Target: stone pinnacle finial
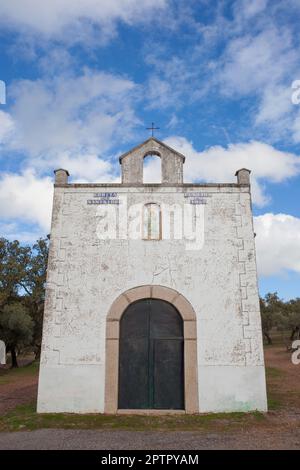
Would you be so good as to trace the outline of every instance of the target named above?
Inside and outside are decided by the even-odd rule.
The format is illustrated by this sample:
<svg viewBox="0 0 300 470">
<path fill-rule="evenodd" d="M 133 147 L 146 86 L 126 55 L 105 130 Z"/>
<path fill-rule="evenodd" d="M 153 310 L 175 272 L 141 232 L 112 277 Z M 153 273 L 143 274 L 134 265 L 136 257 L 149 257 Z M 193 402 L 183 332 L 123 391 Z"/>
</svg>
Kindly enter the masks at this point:
<svg viewBox="0 0 300 470">
<path fill-rule="evenodd" d="M 250 176 L 251 170 L 244 168 L 240 168 L 242 169 L 237 170 L 235 174 L 236 177 L 237 175 L 237 183 L 243 185 L 250 185 Z"/>
<path fill-rule="evenodd" d="M 63 169 L 56 169 L 58 170 L 54 170 L 55 176 L 55 184 L 62 184 L 60 185 L 68 184 L 68 179 L 69 173 L 67 170 Z"/>
</svg>

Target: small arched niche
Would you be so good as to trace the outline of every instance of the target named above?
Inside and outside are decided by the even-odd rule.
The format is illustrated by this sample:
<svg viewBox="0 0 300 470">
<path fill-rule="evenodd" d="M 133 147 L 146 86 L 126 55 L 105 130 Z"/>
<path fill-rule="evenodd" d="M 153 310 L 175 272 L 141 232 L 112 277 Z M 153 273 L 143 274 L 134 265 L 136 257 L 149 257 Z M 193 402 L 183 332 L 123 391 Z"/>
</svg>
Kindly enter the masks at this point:
<svg viewBox="0 0 300 470">
<path fill-rule="evenodd" d="M 149 184 L 154 183 L 162 183 L 161 155 L 159 153 L 154 151 L 145 154 L 143 160 L 143 183 Z"/>
<path fill-rule="evenodd" d="M 159 204 L 155 203 L 146 203 L 143 208 L 143 240 L 160 240 L 162 232 L 161 227 L 161 209 Z"/>
</svg>

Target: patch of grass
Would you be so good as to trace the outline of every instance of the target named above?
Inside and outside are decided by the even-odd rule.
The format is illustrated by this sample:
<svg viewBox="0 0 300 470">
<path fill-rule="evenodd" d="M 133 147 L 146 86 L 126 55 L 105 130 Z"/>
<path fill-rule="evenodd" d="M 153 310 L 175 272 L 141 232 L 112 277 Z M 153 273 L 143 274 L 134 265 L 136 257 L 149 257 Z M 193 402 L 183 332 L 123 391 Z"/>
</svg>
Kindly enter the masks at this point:
<svg viewBox="0 0 300 470">
<path fill-rule="evenodd" d="M 274 387 L 274 381 L 276 386 L 276 378 L 271 385 L 269 380 L 267 383 L 267 393 L 268 409 L 271 411 L 279 410 L 283 407 L 286 400 L 285 394 L 282 393 Z M 275 378 L 281 377 L 280 375 L 278 376 L 277 377 L 275 372 Z M 270 375 L 269 377 L 267 374 L 267 378 L 270 379 Z"/>
<path fill-rule="evenodd" d="M 284 375 L 284 371 L 283 371 L 280 369 L 273 367 L 266 367 L 266 374 L 267 378 L 272 378 L 272 379 L 276 378 L 280 378 Z"/>
<path fill-rule="evenodd" d="M 255 411 L 251 413 L 253 417 L 257 421 L 264 421 L 265 419 L 265 414 L 261 412 L 256 410 L 257 411 Z"/>
<path fill-rule="evenodd" d="M 0 385 L 9 383 L 25 376 L 35 375 L 38 373 L 39 367 L 39 361 L 35 361 L 30 364 L 22 367 L 10 369 L 3 369 L 0 378 Z"/>
<path fill-rule="evenodd" d="M 77 414 L 59 413 L 37 414 L 35 410 L 35 404 L 17 406 L 15 409 L 0 418 L 0 431 L 12 431 L 33 430 L 43 428 L 86 429 L 112 430 L 117 429 L 141 431 L 150 430 L 167 430 L 171 431 L 184 430 L 202 431 L 210 429 L 225 431 L 230 429 L 234 426 L 246 425 L 256 421 L 261 421 L 265 416 L 260 412 L 244 413 L 239 412 L 233 413 L 223 413 L 196 415 L 169 415 L 161 416 L 129 415 Z"/>
<path fill-rule="evenodd" d="M 274 367 L 266 367 L 267 388 L 268 410 L 274 411 L 282 408 L 286 400 L 284 395 L 280 390 L 279 384 L 282 380 L 282 378 L 286 375 L 284 370 Z"/>
<path fill-rule="evenodd" d="M 269 391 L 268 396 L 268 409 L 271 411 L 275 411 L 283 407 L 282 401 L 279 396 L 275 396 L 277 397 L 271 395 Z"/>
</svg>

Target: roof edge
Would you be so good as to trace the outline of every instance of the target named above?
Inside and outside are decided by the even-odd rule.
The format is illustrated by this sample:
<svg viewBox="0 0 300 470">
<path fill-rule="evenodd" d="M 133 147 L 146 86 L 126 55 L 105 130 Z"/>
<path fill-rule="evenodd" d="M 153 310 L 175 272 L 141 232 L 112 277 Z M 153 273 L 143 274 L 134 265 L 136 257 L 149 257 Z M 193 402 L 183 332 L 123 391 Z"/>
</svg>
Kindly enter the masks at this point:
<svg viewBox="0 0 300 470">
<path fill-rule="evenodd" d="M 140 144 L 136 146 L 124 153 L 119 157 L 119 161 L 121 165 L 122 163 L 122 159 L 131 153 L 137 150 L 147 143 L 152 140 L 161 145 L 167 149 L 171 151 L 182 158 L 184 164 L 185 160 L 185 156 L 158 139 L 152 136 Z"/>
</svg>

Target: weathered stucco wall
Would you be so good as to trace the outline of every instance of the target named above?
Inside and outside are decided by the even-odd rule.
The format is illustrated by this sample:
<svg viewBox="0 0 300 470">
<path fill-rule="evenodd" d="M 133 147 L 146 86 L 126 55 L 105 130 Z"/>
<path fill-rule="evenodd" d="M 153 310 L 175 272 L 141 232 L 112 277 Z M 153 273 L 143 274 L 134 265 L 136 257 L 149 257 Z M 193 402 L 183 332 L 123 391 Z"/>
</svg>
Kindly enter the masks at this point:
<svg viewBox="0 0 300 470">
<path fill-rule="evenodd" d="M 67 185 L 55 188 L 51 239 L 38 400 L 38 412 L 104 412 L 105 370 L 105 344 L 106 316 L 114 300 L 125 291 L 136 286 L 155 284 L 175 289 L 188 299 L 197 314 L 199 411 L 266 410 L 265 378 L 257 282 L 254 239 L 249 187 L 236 185 L 178 186 L 164 186 L 154 185 L 125 187 L 121 185 L 90 187 L 86 185 Z M 103 239 L 103 215 L 99 214 L 99 206 L 86 204 L 96 191 L 115 192 L 129 205 L 151 202 L 166 204 L 178 204 L 182 209 L 187 201 L 183 193 L 205 191 L 207 204 L 200 206 L 199 213 L 205 223 L 199 225 L 199 242 L 197 250 L 190 240 L 183 239 L 154 241 L 126 239 Z M 205 236 L 202 245 L 202 228 Z"/>
</svg>

